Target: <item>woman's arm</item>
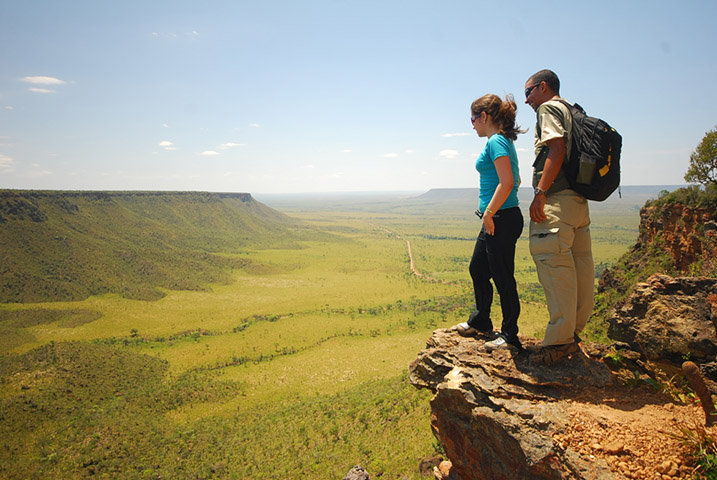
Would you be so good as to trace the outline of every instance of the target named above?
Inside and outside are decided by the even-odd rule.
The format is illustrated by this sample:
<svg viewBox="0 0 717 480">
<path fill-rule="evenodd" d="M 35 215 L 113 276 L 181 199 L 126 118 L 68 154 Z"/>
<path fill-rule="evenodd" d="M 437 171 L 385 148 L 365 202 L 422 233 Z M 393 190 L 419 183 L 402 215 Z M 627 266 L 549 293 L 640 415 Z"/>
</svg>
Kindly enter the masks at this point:
<svg viewBox="0 0 717 480">
<path fill-rule="evenodd" d="M 483 215 L 483 225 L 487 234 L 494 235 L 495 231 L 495 225 L 493 220 L 493 216 L 502 206 L 510 194 L 514 186 L 514 180 L 509 156 L 502 156 L 495 159 L 494 163 L 499 179 L 499 183 Z"/>
</svg>

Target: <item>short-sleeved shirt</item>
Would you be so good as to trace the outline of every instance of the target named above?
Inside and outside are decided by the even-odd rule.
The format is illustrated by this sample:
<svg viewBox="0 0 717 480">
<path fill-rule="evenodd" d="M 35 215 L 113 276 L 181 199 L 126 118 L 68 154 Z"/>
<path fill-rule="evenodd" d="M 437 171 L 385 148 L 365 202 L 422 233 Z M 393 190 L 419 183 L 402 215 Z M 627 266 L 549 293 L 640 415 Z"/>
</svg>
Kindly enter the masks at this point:
<svg viewBox="0 0 717 480">
<path fill-rule="evenodd" d="M 541 151 L 546 150 L 548 141 L 555 138 L 565 138 L 566 151 L 564 161 L 568 161 L 570 156 L 571 142 L 572 118 L 568 108 L 561 102 L 557 100 L 550 100 L 538 106 L 537 113 L 537 122 L 535 132 L 535 155 L 537 160 L 534 166 L 532 186 L 537 187 L 543 172 L 545 153 L 542 160 L 538 160 L 541 156 Z M 568 182 L 562 169 L 561 169 L 556 177 L 555 181 L 548 190 L 548 193 L 554 193 L 569 188 Z"/>
<path fill-rule="evenodd" d="M 491 200 L 499 183 L 499 178 L 495 164 L 495 160 L 500 157 L 505 156 L 509 157 L 513 178 L 513 188 L 509 196 L 500 208 L 501 209 L 511 208 L 519 205 L 517 193 L 520 181 L 518 156 L 513 142 L 501 134 L 497 133 L 490 137 L 484 149 L 476 161 L 476 168 L 480 175 L 479 192 L 479 209 L 484 212 Z"/>
</svg>

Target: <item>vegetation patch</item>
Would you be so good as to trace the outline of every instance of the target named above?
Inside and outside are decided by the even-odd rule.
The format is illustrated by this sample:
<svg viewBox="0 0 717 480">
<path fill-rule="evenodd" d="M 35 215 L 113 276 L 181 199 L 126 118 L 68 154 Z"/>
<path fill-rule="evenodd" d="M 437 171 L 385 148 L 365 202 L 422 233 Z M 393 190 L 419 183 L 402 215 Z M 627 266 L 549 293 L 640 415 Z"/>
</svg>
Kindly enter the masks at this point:
<svg viewBox="0 0 717 480">
<path fill-rule="evenodd" d="M 24 344 L 33 342 L 37 339 L 28 329 L 35 326 L 53 324 L 60 328 L 75 328 L 102 318 L 102 312 L 88 309 L 71 309 L 67 310 L 34 308 L 24 309 L 8 309 L 0 308 L 0 353 L 11 351 Z"/>
<path fill-rule="evenodd" d="M 427 396 L 410 385 L 404 375 L 386 380 L 370 382 L 339 394 L 286 402 L 187 423 L 168 422 L 164 416 L 172 410 L 196 402 L 215 402 L 242 394 L 240 384 L 217 380 L 206 372 L 192 371 L 174 379 L 167 378 L 167 362 L 144 355 L 137 355 L 108 346 L 79 343 L 53 343 L 19 356 L 1 357 L 0 377 L 3 393 L 0 399 L 0 476 L 9 479 L 42 478 L 84 478 L 95 475 L 128 478 L 338 478 L 356 463 L 366 464 L 374 471 L 397 476 L 410 465 L 415 469 L 415 458 L 431 448 L 431 435 L 427 424 L 428 408 Z M 425 425 L 416 432 L 417 422 Z"/>
<path fill-rule="evenodd" d="M 85 309 L 59 310 L 48 309 L 33 308 L 29 309 L 18 309 L 12 310 L 0 309 L 0 325 L 6 328 L 26 328 L 48 323 L 58 322 L 58 326 L 62 328 L 73 328 L 96 320 L 102 317 L 102 312 Z"/>
</svg>

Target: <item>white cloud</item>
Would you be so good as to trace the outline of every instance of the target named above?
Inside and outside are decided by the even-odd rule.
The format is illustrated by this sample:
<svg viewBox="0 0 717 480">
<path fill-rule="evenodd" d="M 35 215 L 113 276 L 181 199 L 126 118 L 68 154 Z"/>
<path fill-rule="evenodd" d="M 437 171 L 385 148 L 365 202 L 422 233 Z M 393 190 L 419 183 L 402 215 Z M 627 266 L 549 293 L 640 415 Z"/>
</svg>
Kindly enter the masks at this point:
<svg viewBox="0 0 717 480">
<path fill-rule="evenodd" d="M 394 153 L 388 153 L 380 155 L 380 157 L 385 158 L 397 158 L 398 156 L 398 154 Z"/>
<path fill-rule="evenodd" d="M 160 142 L 159 142 L 158 146 L 165 148 L 167 150 L 175 150 L 173 142 L 169 141 L 162 141 Z"/>
<path fill-rule="evenodd" d="M 461 133 L 450 133 L 442 134 L 441 136 L 444 138 L 449 138 L 456 137 L 467 136 L 471 135 L 471 134 L 467 132 L 463 132 Z"/>
<path fill-rule="evenodd" d="M 233 147 L 237 147 L 246 146 L 246 144 L 242 143 L 241 143 L 228 142 L 223 144 L 218 148 L 225 150 Z"/>
<path fill-rule="evenodd" d="M 443 150 L 439 152 L 439 156 L 441 157 L 450 159 L 455 158 L 459 156 L 459 152 L 455 150 Z"/>
<path fill-rule="evenodd" d="M 14 171 L 14 167 L 15 161 L 11 158 L 4 155 L 0 154 L 0 171 L 7 173 Z"/>
<path fill-rule="evenodd" d="M 14 110 L 14 107 L 12 106 L 7 105 L 7 106 L 2 107 L 6 110 Z"/>
<path fill-rule="evenodd" d="M 350 149 L 345 149 L 341 152 L 344 153 L 352 153 L 352 150 Z"/>
<path fill-rule="evenodd" d="M 413 154 L 415 151 L 411 149 L 408 149 L 404 151 L 406 152 L 404 153 L 409 154 Z"/>
<path fill-rule="evenodd" d="M 43 88 L 32 87 L 28 88 L 28 91 L 36 93 L 55 93 L 55 90 L 48 89 L 44 88 Z"/>
<path fill-rule="evenodd" d="M 260 128 L 260 124 L 256 123 L 252 123 L 251 125 L 250 123 L 250 126 L 256 128 Z"/>
<path fill-rule="evenodd" d="M 169 128 L 169 125 L 167 123 L 163 123 L 162 126 L 165 128 Z"/>
<path fill-rule="evenodd" d="M 213 156 L 220 155 L 219 152 L 217 152 L 213 150 L 206 150 L 201 153 L 202 156 Z"/>
<path fill-rule="evenodd" d="M 172 39 L 177 38 L 177 34 L 175 33 L 169 32 L 165 33 L 157 32 L 153 32 L 150 34 L 156 38 L 168 38 Z"/>
<path fill-rule="evenodd" d="M 19 79 L 24 82 L 33 84 L 50 85 L 61 85 L 67 83 L 64 81 L 54 77 L 44 76 L 27 76 Z"/>
</svg>

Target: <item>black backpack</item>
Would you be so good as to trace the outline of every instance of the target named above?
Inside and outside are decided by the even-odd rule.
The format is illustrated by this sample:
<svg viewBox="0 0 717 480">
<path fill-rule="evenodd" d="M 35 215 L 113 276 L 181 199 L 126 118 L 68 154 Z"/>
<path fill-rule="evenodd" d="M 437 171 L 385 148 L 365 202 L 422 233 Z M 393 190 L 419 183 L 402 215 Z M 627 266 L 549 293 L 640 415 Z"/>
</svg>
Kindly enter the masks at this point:
<svg viewBox="0 0 717 480">
<path fill-rule="evenodd" d="M 622 138 L 620 134 L 603 120 L 588 116 L 579 104 L 571 105 L 567 101 L 559 99 L 568 108 L 572 116 L 571 151 L 569 161 L 563 162 L 562 168 L 572 189 L 589 200 L 602 201 L 606 199 L 620 186 L 620 158 L 622 142 Z"/>
</svg>

